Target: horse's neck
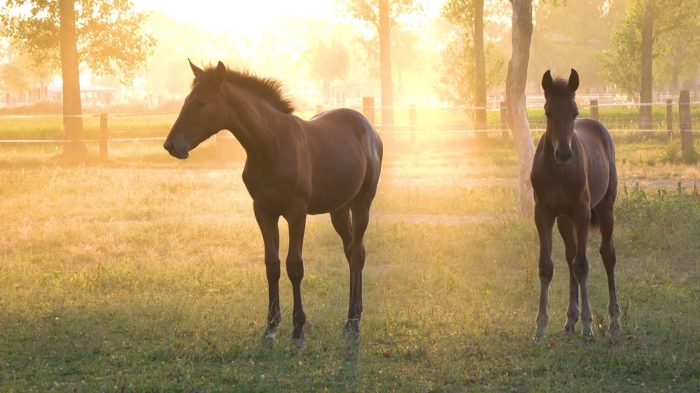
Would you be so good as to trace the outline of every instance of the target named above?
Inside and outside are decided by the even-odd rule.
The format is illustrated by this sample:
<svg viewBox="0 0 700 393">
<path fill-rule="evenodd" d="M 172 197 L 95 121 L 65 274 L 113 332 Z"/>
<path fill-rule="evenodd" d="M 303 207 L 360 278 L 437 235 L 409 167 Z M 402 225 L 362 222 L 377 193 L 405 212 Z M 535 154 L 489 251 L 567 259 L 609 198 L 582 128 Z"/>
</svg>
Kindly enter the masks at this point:
<svg viewBox="0 0 700 393">
<path fill-rule="evenodd" d="M 246 151 L 248 161 L 253 163 L 268 161 L 274 158 L 276 152 L 275 131 L 284 122 L 283 118 L 287 115 L 276 110 L 260 98 L 249 92 L 231 85 L 227 93 L 227 100 L 230 113 L 229 129 Z"/>
</svg>

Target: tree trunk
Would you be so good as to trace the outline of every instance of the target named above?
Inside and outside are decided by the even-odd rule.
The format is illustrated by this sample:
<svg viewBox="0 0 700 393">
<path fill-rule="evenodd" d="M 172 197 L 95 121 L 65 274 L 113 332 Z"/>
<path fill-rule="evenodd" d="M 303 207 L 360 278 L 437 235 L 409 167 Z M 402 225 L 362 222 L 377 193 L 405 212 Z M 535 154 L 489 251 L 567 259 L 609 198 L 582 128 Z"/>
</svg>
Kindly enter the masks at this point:
<svg viewBox="0 0 700 393">
<path fill-rule="evenodd" d="M 509 63 L 506 90 L 507 111 L 510 125 L 516 146 L 519 164 L 518 183 L 518 191 L 519 195 L 518 202 L 519 210 L 522 215 L 529 215 L 534 209 L 534 201 L 530 179 L 530 175 L 534 153 L 534 146 L 527 117 L 525 94 L 529 57 L 529 52 L 533 27 L 532 20 L 532 0 L 511 0 L 512 6 L 512 55 Z"/>
<path fill-rule="evenodd" d="M 640 129 L 651 129 L 652 125 L 652 110 L 651 106 L 652 100 L 652 89 L 653 75 L 652 71 L 653 55 L 654 24 L 655 4 L 655 0 L 646 0 L 642 27 L 641 70 L 640 101 Z"/>
<path fill-rule="evenodd" d="M 75 7 L 74 0 L 60 0 L 59 4 L 60 20 L 60 55 L 63 84 L 62 88 L 63 98 L 63 121 L 67 143 L 64 150 L 64 155 L 74 158 L 81 158 L 86 152 L 83 127 L 79 75 L 79 61 L 77 49 L 77 36 L 75 20 Z"/>
<path fill-rule="evenodd" d="M 474 28 L 473 34 L 474 40 L 475 76 L 475 92 L 474 92 L 476 111 L 475 121 L 476 129 L 487 129 L 487 123 L 486 108 L 487 102 L 486 79 L 485 54 L 484 48 L 483 27 L 484 0 L 474 0 L 475 13 Z M 482 138 L 487 134 L 481 133 Z"/>
<path fill-rule="evenodd" d="M 382 126 L 393 126 L 393 91 L 391 69 L 390 19 L 388 0 L 379 0 L 379 27 L 380 49 L 381 96 L 382 114 Z"/>
</svg>

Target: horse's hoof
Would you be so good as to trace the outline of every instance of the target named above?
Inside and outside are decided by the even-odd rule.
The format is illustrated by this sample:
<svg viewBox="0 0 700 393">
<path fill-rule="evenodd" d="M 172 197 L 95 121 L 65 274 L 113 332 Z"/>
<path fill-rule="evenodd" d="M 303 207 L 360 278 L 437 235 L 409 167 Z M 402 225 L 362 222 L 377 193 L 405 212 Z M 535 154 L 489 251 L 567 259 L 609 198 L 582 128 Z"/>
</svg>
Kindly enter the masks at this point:
<svg viewBox="0 0 700 393">
<path fill-rule="evenodd" d="M 292 340 L 294 347 L 298 349 L 302 349 L 304 347 L 304 343 L 305 341 L 303 337 L 301 338 L 293 338 Z"/>
<path fill-rule="evenodd" d="M 615 321 L 611 322 L 609 327 L 608 330 L 608 334 L 609 334 L 614 337 L 619 335 L 621 332 L 621 327 L 619 322 L 618 321 Z"/>
<path fill-rule="evenodd" d="M 533 340 L 538 342 L 544 339 L 546 327 L 547 327 L 547 323 L 546 320 L 542 320 L 544 321 L 538 321 L 537 325 L 536 326 L 535 332 L 533 335 Z"/>
<path fill-rule="evenodd" d="M 582 331 L 582 335 L 589 341 L 594 339 L 594 333 L 591 327 L 585 327 Z"/>
<path fill-rule="evenodd" d="M 360 338 L 360 333 L 359 320 L 348 320 L 345 325 L 342 333 L 345 338 L 350 341 L 354 343 L 358 343 Z"/>
<path fill-rule="evenodd" d="M 360 332 L 355 330 L 347 329 L 343 329 L 343 336 L 349 341 L 354 344 L 359 343 L 360 339 Z"/>
<path fill-rule="evenodd" d="M 564 334 L 567 335 L 575 335 L 576 331 L 575 324 L 572 325 L 572 324 L 567 323 L 565 326 L 564 330 Z"/>
<path fill-rule="evenodd" d="M 264 333 L 264 334 L 262 338 L 262 345 L 265 346 L 273 346 L 275 341 L 276 335 L 275 331 L 269 330 Z"/>
</svg>

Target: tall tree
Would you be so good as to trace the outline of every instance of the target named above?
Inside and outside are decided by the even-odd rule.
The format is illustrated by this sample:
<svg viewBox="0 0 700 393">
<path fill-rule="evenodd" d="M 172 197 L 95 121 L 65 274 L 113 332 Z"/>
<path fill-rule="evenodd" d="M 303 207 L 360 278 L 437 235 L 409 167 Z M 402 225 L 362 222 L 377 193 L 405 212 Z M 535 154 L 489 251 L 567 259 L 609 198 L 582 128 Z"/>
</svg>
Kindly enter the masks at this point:
<svg viewBox="0 0 700 393">
<path fill-rule="evenodd" d="M 391 65 L 391 31 L 392 27 L 402 15 L 412 14 L 420 11 L 422 8 L 421 4 L 413 0 L 347 0 L 346 5 L 353 17 L 369 23 L 376 27 L 379 37 L 380 44 L 379 48 L 380 56 L 380 69 L 382 92 L 382 125 L 393 125 L 393 89 Z"/>
<path fill-rule="evenodd" d="M 458 93 L 456 97 L 463 98 L 461 104 L 467 103 L 483 109 L 476 109 L 474 121 L 477 128 L 486 128 L 486 109 L 487 89 L 494 80 L 494 76 L 499 76 L 503 63 L 492 54 L 490 48 L 485 45 L 484 32 L 484 25 L 485 13 L 483 0 L 449 0 L 442 6 L 442 15 L 451 23 L 460 29 L 461 33 L 457 39 L 449 43 L 443 55 L 447 67 L 444 73 L 443 80 L 447 88 Z M 490 13 L 497 17 L 496 13 L 499 9 L 498 5 L 491 3 Z"/>
<path fill-rule="evenodd" d="M 531 47 L 530 69 L 542 71 L 549 69 L 568 74 L 572 67 L 585 77 L 587 86 L 603 86 L 605 83 L 599 61 L 599 55 L 602 50 L 609 50 L 612 46 L 611 35 L 613 28 L 625 18 L 625 4 L 627 0 L 575 0 L 577 1 L 540 2 L 533 5 L 536 18 Z"/>
<path fill-rule="evenodd" d="M 655 0 L 645 0 L 643 4 L 643 15 L 641 27 L 641 68 L 640 91 L 640 129 L 651 129 L 652 121 L 651 116 L 652 110 L 651 106 L 652 100 L 653 68 L 653 52 L 655 11 L 656 5 Z"/>
<path fill-rule="evenodd" d="M 328 103 L 330 99 L 330 89 L 332 81 L 344 79 L 347 74 L 349 67 L 349 58 L 347 49 L 341 42 L 333 41 L 329 44 L 322 40 L 312 44 L 306 51 L 310 67 L 310 76 L 316 79 L 321 79 L 323 86 L 323 96 L 324 104 Z"/>
<path fill-rule="evenodd" d="M 654 57 L 656 74 L 655 81 L 669 84 L 670 90 L 677 92 L 681 87 L 682 82 L 690 81 L 699 74 L 700 66 L 700 35 L 696 33 L 700 30 L 700 0 L 677 0 L 665 2 L 659 5 L 664 8 L 659 16 L 658 27 L 659 38 L 655 42 L 658 55 Z"/>
<path fill-rule="evenodd" d="M 484 0 L 473 0 L 474 4 L 474 27 L 473 31 L 474 43 L 475 73 L 475 103 L 477 107 L 475 122 L 478 128 L 487 128 L 486 125 L 487 120 L 486 115 L 487 93 L 486 88 L 486 70 L 485 61 L 484 38 Z"/>
<path fill-rule="evenodd" d="M 534 152 L 534 146 L 529 126 L 526 109 L 525 91 L 529 59 L 529 52 L 533 28 L 532 15 L 532 0 L 510 0 L 512 7 L 512 53 L 508 68 L 508 72 L 506 84 L 506 99 L 509 121 L 516 146 L 519 164 L 518 185 L 519 194 L 518 203 L 521 214 L 528 214 L 534 210 L 534 201 L 530 177 Z"/>
<path fill-rule="evenodd" d="M 691 78 L 697 74 L 697 68 L 700 63 L 700 39 L 697 32 L 700 28 L 700 0 L 631 0 L 627 8 L 624 20 L 616 26 L 612 33 L 612 49 L 604 51 L 599 60 L 606 79 L 636 98 L 642 103 L 651 103 L 652 89 L 655 84 L 670 82 L 671 88 L 676 90 L 680 79 Z M 651 107 L 645 104 L 640 110 L 640 128 L 647 128 L 651 126 Z"/>
<path fill-rule="evenodd" d="M 71 140 L 66 153 L 80 153 L 85 151 L 81 117 L 82 111 L 80 99 L 79 68 L 83 62 L 96 74 L 118 75 L 125 83 L 133 78 L 135 70 L 144 63 L 154 44 L 153 38 L 142 31 L 141 26 L 146 17 L 145 13 L 134 11 L 132 0 L 60 0 L 56 2 L 43 0 L 8 0 L 0 12 L 0 19 L 6 27 L 6 31 L 15 43 L 24 48 L 34 57 L 36 61 L 54 69 L 61 68 L 63 77 L 64 124 L 67 138 Z"/>
<path fill-rule="evenodd" d="M 389 15 L 389 7 L 388 0 L 379 0 L 379 25 L 380 57 L 381 87 L 382 101 L 382 124 L 385 126 L 393 126 L 393 88 L 391 58 L 391 21 Z"/>
<path fill-rule="evenodd" d="M 62 74 L 63 120 L 66 138 L 70 141 L 65 152 L 73 156 L 78 156 L 85 153 L 84 134 L 82 119 L 82 112 L 79 75 L 79 59 L 77 47 L 77 38 L 75 14 L 75 5 L 73 0 L 60 0 L 59 7 L 59 17 L 60 57 Z"/>
</svg>

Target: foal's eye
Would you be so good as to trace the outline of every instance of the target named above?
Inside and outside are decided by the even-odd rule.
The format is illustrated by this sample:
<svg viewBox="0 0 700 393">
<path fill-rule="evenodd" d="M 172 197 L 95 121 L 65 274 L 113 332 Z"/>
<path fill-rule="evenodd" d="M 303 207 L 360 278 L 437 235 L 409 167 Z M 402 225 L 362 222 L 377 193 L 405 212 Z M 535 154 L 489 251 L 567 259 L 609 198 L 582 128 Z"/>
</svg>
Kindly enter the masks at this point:
<svg viewBox="0 0 700 393">
<path fill-rule="evenodd" d="M 201 108 L 205 106 L 207 104 L 203 101 L 198 101 L 195 103 L 196 107 Z"/>
<path fill-rule="evenodd" d="M 550 112 L 545 112 L 546 117 L 549 118 L 550 116 Z"/>
</svg>

